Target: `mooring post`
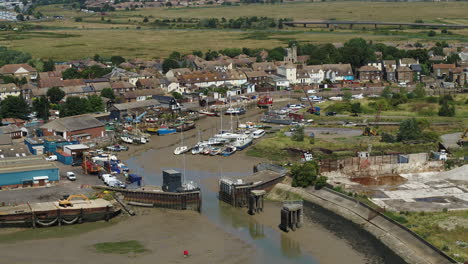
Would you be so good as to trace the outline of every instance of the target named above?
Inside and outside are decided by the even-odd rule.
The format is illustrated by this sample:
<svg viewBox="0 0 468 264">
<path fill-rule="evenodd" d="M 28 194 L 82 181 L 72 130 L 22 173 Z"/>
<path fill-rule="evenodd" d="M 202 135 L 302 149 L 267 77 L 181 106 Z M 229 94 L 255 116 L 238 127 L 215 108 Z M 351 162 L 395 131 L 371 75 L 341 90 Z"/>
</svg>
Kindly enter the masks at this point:
<svg viewBox="0 0 468 264">
<path fill-rule="evenodd" d="M 56 210 L 58 211 L 57 214 L 58 226 L 61 226 L 62 219 L 61 218 L 61 213 L 60 209 Z"/>
</svg>

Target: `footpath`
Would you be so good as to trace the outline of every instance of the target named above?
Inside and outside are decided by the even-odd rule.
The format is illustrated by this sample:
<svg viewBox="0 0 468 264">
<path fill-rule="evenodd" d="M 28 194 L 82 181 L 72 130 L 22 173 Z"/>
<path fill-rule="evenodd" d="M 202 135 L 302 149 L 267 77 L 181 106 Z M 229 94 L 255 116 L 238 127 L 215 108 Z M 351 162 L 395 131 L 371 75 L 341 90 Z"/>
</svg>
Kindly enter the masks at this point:
<svg viewBox="0 0 468 264">
<path fill-rule="evenodd" d="M 458 263 L 441 251 L 405 227 L 397 223 L 364 204 L 350 197 L 327 188 L 316 190 L 313 188 L 295 188 L 285 184 L 277 184 L 272 192 L 287 192 L 296 194 L 300 196 L 306 201 L 316 204 L 337 214 L 359 225 L 365 230 L 373 235 L 388 247 L 410 264 L 441 264 Z"/>
</svg>

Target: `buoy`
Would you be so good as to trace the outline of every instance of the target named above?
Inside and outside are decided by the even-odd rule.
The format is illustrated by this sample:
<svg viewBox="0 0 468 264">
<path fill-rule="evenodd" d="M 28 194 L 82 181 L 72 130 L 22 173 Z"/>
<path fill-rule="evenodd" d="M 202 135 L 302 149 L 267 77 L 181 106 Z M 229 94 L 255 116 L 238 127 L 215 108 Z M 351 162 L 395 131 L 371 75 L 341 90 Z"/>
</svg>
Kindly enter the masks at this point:
<svg viewBox="0 0 468 264">
<path fill-rule="evenodd" d="M 188 257 L 189 254 L 188 250 L 185 250 L 183 251 L 184 257 Z"/>
</svg>

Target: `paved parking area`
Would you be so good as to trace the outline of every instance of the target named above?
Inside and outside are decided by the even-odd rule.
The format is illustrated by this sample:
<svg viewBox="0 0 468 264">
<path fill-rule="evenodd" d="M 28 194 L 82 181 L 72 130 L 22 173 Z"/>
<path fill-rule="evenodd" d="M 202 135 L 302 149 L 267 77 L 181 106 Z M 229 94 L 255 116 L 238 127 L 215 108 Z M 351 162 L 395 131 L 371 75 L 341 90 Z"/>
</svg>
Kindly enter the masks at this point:
<svg viewBox="0 0 468 264">
<path fill-rule="evenodd" d="M 104 183 L 98 178 L 98 175 L 84 175 L 81 167 L 74 167 L 63 164 L 59 162 L 55 162 L 56 166 L 59 167 L 59 171 L 61 178 L 58 184 L 53 185 L 49 187 L 19 188 L 18 189 L 4 190 L 0 191 L 0 203 L 11 204 L 20 204 L 28 202 L 39 202 L 54 201 L 60 199 L 65 195 L 78 194 L 83 194 L 91 196 L 94 191 L 89 187 L 93 185 L 100 185 Z M 71 171 L 75 173 L 76 177 L 76 181 L 69 181 L 66 177 L 66 171 Z"/>
</svg>

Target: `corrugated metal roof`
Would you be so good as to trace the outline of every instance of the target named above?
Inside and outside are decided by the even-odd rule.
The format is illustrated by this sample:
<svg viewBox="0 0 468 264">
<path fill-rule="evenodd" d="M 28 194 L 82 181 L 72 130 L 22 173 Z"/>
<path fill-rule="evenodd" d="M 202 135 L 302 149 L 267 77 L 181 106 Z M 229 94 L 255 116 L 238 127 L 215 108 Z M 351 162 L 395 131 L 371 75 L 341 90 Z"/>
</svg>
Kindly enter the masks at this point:
<svg viewBox="0 0 468 264">
<path fill-rule="evenodd" d="M 115 104 L 111 107 L 120 111 L 125 110 L 137 108 L 152 107 L 161 105 L 160 104 L 160 102 L 156 100 L 153 99 L 141 101 L 127 103 L 117 104 Z"/>
<path fill-rule="evenodd" d="M 42 128 L 62 131 L 72 131 L 88 129 L 98 127 L 104 126 L 104 124 L 97 119 L 87 113 L 86 115 L 70 116 L 71 117 L 60 118 L 52 121 L 40 127 Z"/>
</svg>

